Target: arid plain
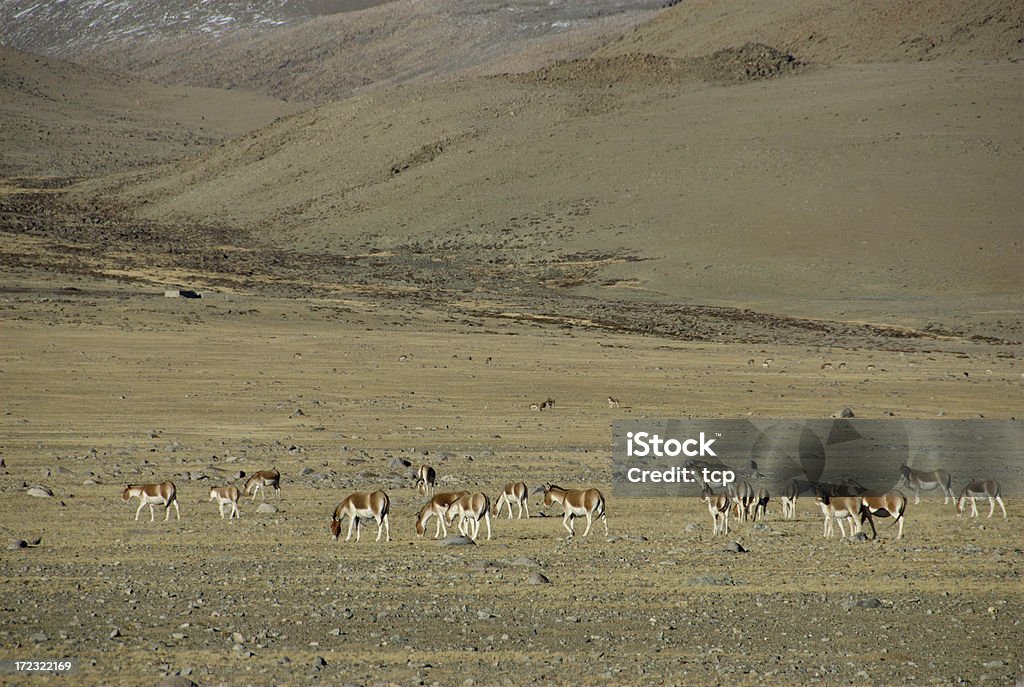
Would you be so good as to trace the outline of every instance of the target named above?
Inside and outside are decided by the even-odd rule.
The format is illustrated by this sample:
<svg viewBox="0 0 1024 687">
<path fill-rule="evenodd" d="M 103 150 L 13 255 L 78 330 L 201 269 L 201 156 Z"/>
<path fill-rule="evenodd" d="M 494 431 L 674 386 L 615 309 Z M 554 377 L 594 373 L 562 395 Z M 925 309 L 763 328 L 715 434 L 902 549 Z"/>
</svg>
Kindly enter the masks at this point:
<svg viewBox="0 0 1024 687">
<path fill-rule="evenodd" d="M 546 42 L 543 36 L 412 79 L 401 62 L 364 93 L 320 79 L 306 93 L 265 88 L 244 37 L 223 41 L 224 60 L 209 73 L 251 74 L 246 90 L 218 90 L 179 64 L 168 85 L 103 73 L 95 53 L 41 58 L 5 49 L 0 285 L 0 528 L 31 545 L 0 553 L 0 658 L 80 658 L 75 676 L 3 676 L 4 684 L 151 685 L 178 673 L 200 685 L 1015 684 L 1023 675 L 1021 495 L 1006 494 L 1009 519 L 963 519 L 933 494 L 908 509 L 904 539 L 882 520 L 877 542 L 824 539 L 820 511 L 804 496 L 795 521 L 782 521 L 776 498 L 764 524 L 735 523 L 728 537 L 713 537 L 707 508 L 695 499 L 618 498 L 610 484 L 611 424 L 622 418 L 825 418 L 847 406 L 860 418 L 1021 418 L 1021 235 L 1022 107 L 1018 12 L 1007 4 L 909 3 L 880 20 L 837 3 L 692 3 L 642 15 L 607 18 Z M 530 497 L 530 519 L 492 519 L 493 538 L 457 548 L 416 537 L 412 467 L 435 465 L 441 486 L 497 493 L 508 480 L 599 487 L 607 496 L 610 536 L 564 539 L 559 510 Z M 391 541 L 332 542 L 329 515 L 347 493 L 379 488 L 392 495 Z M 263 514 L 246 498 L 238 521 L 221 520 L 207 491 L 271 466 L 283 473 L 282 498 Z M 120 499 L 124 484 L 166 480 L 177 484 L 182 519 L 151 522 Z M 150 64 L 150 78 L 168 78 L 157 59 L 169 46 L 134 45 L 118 70 Z M 330 17 L 285 30 L 307 47 L 340 26 Z M 402 2 L 355 12 L 369 36 L 380 12 L 400 13 Z M 594 55 L 537 69 L 538 55 L 577 59 L 584 48 Z M 201 299 L 164 297 L 175 288 L 197 289 Z"/>
</svg>

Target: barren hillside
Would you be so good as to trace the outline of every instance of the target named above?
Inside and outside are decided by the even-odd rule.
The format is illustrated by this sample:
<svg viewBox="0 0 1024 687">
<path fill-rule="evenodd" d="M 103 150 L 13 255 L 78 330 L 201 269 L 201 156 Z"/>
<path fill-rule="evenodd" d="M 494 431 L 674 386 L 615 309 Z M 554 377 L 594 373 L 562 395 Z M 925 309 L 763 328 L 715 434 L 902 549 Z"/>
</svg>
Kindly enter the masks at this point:
<svg viewBox="0 0 1024 687">
<path fill-rule="evenodd" d="M 572 277 L 552 272 L 550 283 L 587 295 L 733 305 L 814 317 L 878 321 L 1020 338 L 1021 282 L 1024 151 L 1020 65 L 948 61 L 784 68 L 773 50 L 752 49 L 770 68 L 742 71 L 760 58 L 734 59 L 745 51 L 712 53 L 690 63 L 639 56 L 570 62 L 525 75 L 403 87 L 319 108 L 197 157 L 114 186 L 119 197 L 141 203 L 141 216 L 195 221 L 214 218 L 230 226 L 257 227 L 264 241 L 302 251 L 337 253 L 376 249 L 503 264 L 577 265 Z"/>
<path fill-rule="evenodd" d="M 568 6 L 517 5 L 517 10 L 455 4 L 441 14 L 402 0 L 362 11 L 321 17 L 253 39 L 223 38 L 213 51 L 186 42 L 150 65 L 168 79 L 228 79 L 221 85 L 261 83 L 264 89 L 320 99 L 356 86 L 357 61 L 383 69 L 365 78 L 375 82 L 506 66 L 517 74 L 476 76 L 383 88 L 302 113 L 172 164 L 82 186 L 81 194 L 114 203 L 144 221 L 245 231 L 264 247 L 339 257 L 370 251 L 387 252 L 442 281 L 471 282 L 479 270 L 518 269 L 507 275 L 572 295 L 744 307 L 807 317 L 881 322 L 1019 340 L 1022 332 L 1021 180 L 1024 176 L 1024 96 L 1014 9 L 1007 3 L 963 8 L 957 3 L 905 2 L 892 12 L 840 3 L 680 4 L 597 54 L 518 72 L 538 55 L 551 55 Z M 620 7 L 578 6 L 581 32 L 632 16 Z M 926 54 L 910 50 L 918 34 L 947 36 Z M 114 131 L 87 138 L 114 151 L 127 138 Z M 19 134 L 23 151 L 38 143 Z M 274 63 L 280 78 L 259 70 Z M 522 52 L 536 38 L 542 50 Z M 146 124 L 160 127 L 162 111 Z M 832 50 L 841 34 L 844 50 Z"/>
<path fill-rule="evenodd" d="M 0 141 L 0 176 L 39 176 L 82 177 L 124 170 L 191 155 L 298 109 L 294 106 L 266 96 L 183 87 L 166 87 L 138 78 L 0 47 Z"/>
<path fill-rule="evenodd" d="M 427 3 L 416 0 L 397 0 L 360 11 L 327 13 L 270 29 L 264 26 L 222 34 L 198 30 L 154 40 L 133 40 L 130 35 L 94 46 L 85 45 L 73 51 L 76 59 L 114 70 L 137 73 L 162 83 L 250 89 L 290 100 L 333 101 L 370 86 L 471 73 L 534 69 L 552 60 L 583 56 L 653 15 L 662 3 L 657 0 L 625 3 L 618 0 L 499 2 L 480 0 L 446 3 Z"/>
<path fill-rule="evenodd" d="M 813 0 L 768 0 L 760 3 L 741 0 L 687 0 L 667 10 L 650 22 L 631 31 L 599 52 L 604 56 L 640 52 L 676 57 L 696 57 L 724 47 L 758 41 L 791 53 L 807 61 L 831 63 L 900 62 L 926 60 L 1003 60 L 1024 58 L 1024 5 L 1004 0 L 965 2 L 959 0 L 842 2 Z"/>
</svg>

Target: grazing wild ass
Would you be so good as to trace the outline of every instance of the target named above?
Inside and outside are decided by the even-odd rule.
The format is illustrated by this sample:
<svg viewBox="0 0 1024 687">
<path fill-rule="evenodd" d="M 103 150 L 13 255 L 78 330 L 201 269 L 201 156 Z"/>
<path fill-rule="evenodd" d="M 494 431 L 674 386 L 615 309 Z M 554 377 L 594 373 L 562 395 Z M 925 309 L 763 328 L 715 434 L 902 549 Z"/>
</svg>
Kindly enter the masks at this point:
<svg viewBox="0 0 1024 687">
<path fill-rule="evenodd" d="M 486 494 L 480 492 L 472 494 L 465 494 L 451 504 L 448 509 L 447 514 L 449 527 L 458 520 L 459 533 L 476 541 L 479 533 L 481 519 L 486 522 L 487 530 L 487 539 L 491 540 L 490 499 Z"/>
<path fill-rule="evenodd" d="M 592 525 L 592 521 L 595 516 L 601 519 L 604 526 L 606 536 L 608 536 L 608 527 L 606 517 L 605 499 L 599 490 L 593 488 L 582 490 L 570 490 L 551 484 L 545 485 L 544 500 L 546 508 L 556 502 L 562 505 L 564 511 L 563 526 L 569 534 L 567 539 L 571 539 L 575 536 L 574 519 L 581 516 L 587 517 L 587 525 L 583 535 L 587 537 Z"/>
<path fill-rule="evenodd" d="M 416 486 L 420 496 L 433 497 L 435 491 L 436 475 L 436 470 L 432 467 L 428 465 L 423 465 L 418 469 Z"/>
<path fill-rule="evenodd" d="M 704 484 L 702 488 L 701 499 L 707 504 L 709 512 L 713 520 L 713 536 L 719 534 L 728 534 L 729 530 L 729 515 L 732 508 L 730 497 L 726 492 L 716 494 L 708 484 Z"/>
<path fill-rule="evenodd" d="M 940 488 L 944 495 L 944 505 L 948 503 L 954 496 L 951 486 L 951 478 L 948 472 L 942 470 L 924 471 L 914 470 L 903 463 L 900 468 L 900 475 L 914 493 L 916 506 L 920 503 L 920 492 Z"/>
<path fill-rule="evenodd" d="M 273 488 L 278 499 L 281 498 L 280 480 L 281 476 L 278 470 L 274 468 L 270 470 L 261 470 L 252 475 L 246 482 L 244 486 L 244 494 L 251 497 L 254 502 L 257 490 L 261 495 L 261 500 L 265 500 L 265 489 L 268 485 Z"/>
<path fill-rule="evenodd" d="M 500 516 L 503 507 L 507 505 L 509 519 L 513 519 L 513 504 L 518 505 L 518 513 L 517 518 L 522 518 L 525 510 L 526 519 L 530 517 L 528 506 L 528 489 L 526 483 L 521 482 L 509 483 L 505 485 L 502 492 L 494 503 L 493 511 L 493 515 Z"/>
<path fill-rule="evenodd" d="M 170 509 L 173 504 L 177 517 L 180 521 L 180 513 L 176 497 L 176 488 L 173 482 L 167 481 L 156 484 L 126 485 L 122 495 L 122 500 L 127 502 L 136 497 L 140 499 L 140 504 L 135 516 L 137 522 L 141 512 L 146 505 L 150 506 L 151 522 L 155 521 L 154 505 L 163 505 L 165 509 L 165 521 L 169 520 Z"/>
<path fill-rule="evenodd" d="M 842 539 L 847 537 L 842 520 L 851 519 L 851 536 L 862 531 L 862 523 L 866 520 L 871 523 L 874 530 L 870 509 L 864 505 L 862 496 L 834 496 L 824 490 L 818 489 L 815 500 L 819 505 L 825 518 L 823 536 L 831 538 L 834 533 L 834 523 L 838 523 Z"/>
<path fill-rule="evenodd" d="M 378 532 L 375 541 L 380 541 L 382 532 L 386 532 L 386 541 L 391 541 L 389 522 L 390 501 L 388 495 L 381 490 L 370 493 L 357 492 L 350 495 L 337 506 L 332 516 L 330 528 L 334 540 L 339 539 L 342 522 L 346 516 L 349 520 L 348 532 L 345 541 L 350 541 L 354 524 L 356 536 L 355 542 L 359 542 L 362 519 L 374 519 L 378 526 Z"/>
<path fill-rule="evenodd" d="M 240 497 L 240 492 L 238 488 L 234 486 L 225 486 L 221 487 L 212 487 L 209 492 L 209 501 L 217 501 L 221 520 L 225 517 L 224 506 L 230 506 L 230 515 L 229 519 L 240 518 L 240 511 L 238 505 L 238 501 Z"/>
<path fill-rule="evenodd" d="M 907 500 L 904 494 L 896 489 L 881 495 L 873 495 L 865 494 L 861 496 L 863 505 L 867 508 L 873 517 L 894 517 L 894 524 L 898 522 L 898 530 L 897 539 L 901 539 L 903 535 L 904 517 L 907 504 Z M 873 520 L 869 520 L 873 533 L 873 538 L 877 538 L 877 532 L 874 526 Z"/>
<path fill-rule="evenodd" d="M 973 481 L 964 488 L 956 502 L 956 509 L 959 516 L 963 514 L 965 501 L 969 498 L 971 506 L 971 517 L 978 517 L 978 512 L 975 500 L 983 497 L 988 499 L 990 506 L 989 519 L 993 515 L 996 502 L 1000 506 L 1004 519 L 1007 519 L 1006 509 L 1000 493 L 1000 484 L 995 480 L 986 480 L 984 481 Z"/>
<path fill-rule="evenodd" d="M 427 525 L 432 517 L 437 517 L 438 521 L 434 537 L 438 537 L 443 533 L 446 537 L 448 533 L 446 522 L 448 511 L 452 504 L 463 496 L 469 494 L 466 490 L 456 492 L 444 492 L 435 494 L 420 510 L 416 522 L 416 530 L 419 537 L 423 537 Z"/>
<path fill-rule="evenodd" d="M 783 488 L 783 492 L 780 498 L 783 518 L 789 520 L 793 520 L 796 518 L 797 504 L 800 489 L 795 480 L 789 480 Z"/>
</svg>

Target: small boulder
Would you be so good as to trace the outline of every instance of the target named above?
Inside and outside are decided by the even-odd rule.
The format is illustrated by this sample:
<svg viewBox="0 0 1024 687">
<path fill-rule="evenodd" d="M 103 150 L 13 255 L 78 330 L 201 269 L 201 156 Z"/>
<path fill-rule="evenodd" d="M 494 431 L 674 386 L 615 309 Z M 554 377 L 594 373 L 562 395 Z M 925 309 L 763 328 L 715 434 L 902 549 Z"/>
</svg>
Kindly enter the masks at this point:
<svg viewBox="0 0 1024 687">
<path fill-rule="evenodd" d="M 167 676 L 159 683 L 157 687 L 198 687 L 198 685 L 190 679 L 181 675 Z"/>
<path fill-rule="evenodd" d="M 41 498 L 51 498 L 55 495 L 52 490 L 43 486 L 37 485 L 29 488 L 26 493 L 30 496 Z"/>
<path fill-rule="evenodd" d="M 437 545 L 443 547 L 457 546 L 472 545 L 476 545 L 476 542 L 472 539 L 466 536 L 460 535 L 451 535 L 438 542 Z"/>
<path fill-rule="evenodd" d="M 518 557 L 510 562 L 510 565 L 520 567 L 525 567 L 530 568 L 541 567 L 540 562 L 533 558 L 525 557 Z"/>
<path fill-rule="evenodd" d="M 527 583 L 531 585 L 547 584 L 551 584 L 551 580 L 543 574 L 539 572 L 534 572 L 529 575 L 527 579 Z"/>
</svg>

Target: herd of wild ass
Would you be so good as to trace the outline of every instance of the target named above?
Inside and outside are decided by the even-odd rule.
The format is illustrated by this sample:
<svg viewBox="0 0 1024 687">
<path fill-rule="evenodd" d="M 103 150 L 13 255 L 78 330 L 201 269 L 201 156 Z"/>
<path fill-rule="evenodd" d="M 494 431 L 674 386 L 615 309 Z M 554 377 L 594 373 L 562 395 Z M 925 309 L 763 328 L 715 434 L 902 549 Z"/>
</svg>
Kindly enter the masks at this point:
<svg viewBox="0 0 1024 687">
<path fill-rule="evenodd" d="M 447 536 L 450 528 L 457 526 L 460 535 L 476 540 L 482 524 L 486 525 L 488 541 L 491 537 L 491 515 L 499 516 L 507 506 L 508 519 L 513 518 L 513 506 L 518 507 L 517 518 L 529 518 L 528 489 L 524 482 L 507 483 L 494 502 L 483 492 L 458 491 L 435 493 L 437 474 L 433 467 L 424 464 L 417 472 L 416 486 L 418 493 L 429 499 L 419 512 L 416 522 L 417 535 L 423 537 L 430 519 L 437 518 L 434 537 Z M 895 489 L 883 494 L 871 494 L 851 480 L 839 485 L 825 485 L 789 480 L 780 497 L 782 518 L 795 520 L 797 498 L 804 493 L 812 493 L 824 517 L 823 537 L 832 537 L 837 523 L 843 537 L 847 537 L 844 521 L 850 522 L 850 536 L 862 532 L 864 523 L 868 523 L 877 539 L 874 517 L 893 518 L 898 527 L 897 539 L 902 537 L 908 498 L 900 491 Z M 962 515 L 966 504 L 970 503 L 971 517 L 978 517 L 977 498 L 988 498 L 991 518 L 998 503 L 1005 520 L 1007 515 L 999 484 L 996 480 L 973 481 L 965 486 L 958 497 L 954 496 L 950 475 L 944 470 L 918 471 L 901 464 L 900 478 L 914 494 L 916 504 L 920 502 L 920 491 L 941 489 L 946 505 L 952 498 L 958 515 Z M 744 521 L 756 521 L 766 516 L 770 493 L 763 487 L 755 489 L 749 482 L 741 481 L 718 493 L 708 484 L 703 484 L 701 496 L 712 518 L 713 534 L 728 534 L 730 514 Z M 346 540 L 359 540 L 362 521 L 374 520 L 378 527 L 376 542 L 383 536 L 390 542 L 390 498 L 384 491 L 352 493 L 336 507 L 331 518 L 330 529 L 335 540 L 339 538 L 345 517 L 349 520 Z M 563 510 L 563 526 L 571 540 L 575 535 L 574 519 L 584 517 L 587 522 L 583 537 L 588 536 L 595 517 L 600 519 L 608 536 L 604 495 L 597 489 L 567 489 L 548 483 L 543 488 L 545 506 L 560 504 Z M 280 500 L 281 473 L 276 468 L 260 471 L 249 477 L 241 491 L 235 486 L 212 487 L 208 499 L 217 502 L 221 517 L 240 518 L 238 502 L 243 495 L 255 500 L 258 491 L 265 500 L 267 487 L 272 487 Z M 146 505 L 150 507 L 151 521 L 155 520 L 154 506 L 163 506 L 168 521 L 172 505 L 179 520 L 176 486 L 166 481 L 158 484 L 126 485 L 122 497 L 125 502 L 137 497 L 141 501 L 135 516 L 136 521 Z"/>
<path fill-rule="evenodd" d="M 494 503 L 482 492 L 472 493 L 465 491 L 435 493 L 437 474 L 433 467 L 424 464 L 417 472 L 416 488 L 419 494 L 429 499 L 419 512 L 416 524 L 417 534 L 422 537 L 431 518 L 437 517 L 435 537 L 448 534 L 448 530 L 457 524 L 459 534 L 476 540 L 483 522 L 487 527 L 487 539 L 491 538 L 491 515 L 499 515 L 507 506 L 508 518 L 513 518 L 513 506 L 518 507 L 517 518 L 529 518 L 528 491 L 525 482 L 508 483 Z M 374 520 L 378 525 L 377 542 L 383 534 L 390 542 L 390 498 L 384 491 L 352 493 L 336 507 L 332 516 L 330 527 L 334 539 L 339 538 L 344 518 L 349 520 L 346 541 L 350 540 L 354 529 L 359 541 L 362 520 Z M 600 518 L 608 535 L 604 497 L 598 489 L 572 490 L 548 484 L 544 489 L 545 506 L 560 503 L 564 511 L 563 524 L 571 539 L 575 534 L 574 519 L 585 516 L 587 525 L 584 536 L 588 535 L 594 518 Z M 257 472 L 248 478 L 242 490 L 233 485 L 209 488 L 209 500 L 217 503 L 221 517 L 240 518 L 239 500 L 246 495 L 254 501 L 258 492 L 265 501 L 266 487 L 272 487 L 279 500 L 281 495 L 281 473 L 274 468 Z M 140 503 L 135 515 L 136 522 L 146 506 L 150 507 L 151 521 L 155 520 L 154 506 L 164 506 L 166 522 L 172 507 L 180 520 L 176 486 L 171 481 L 159 483 L 126 486 L 121 497 L 126 502 L 138 497 Z"/>
<path fill-rule="evenodd" d="M 791 480 L 786 483 L 780 498 L 783 519 L 795 519 L 797 497 L 803 493 L 813 493 L 815 502 L 819 506 L 824 517 L 823 537 L 832 537 L 837 523 L 843 538 L 847 536 L 843 521 L 850 522 L 850 536 L 862 532 L 864 523 L 870 524 L 873 537 L 878 538 L 873 518 L 893 518 L 898 527 L 897 539 L 902 538 L 908 498 L 896 488 L 883 494 L 873 494 L 851 479 L 836 486 L 796 480 Z M 925 471 L 915 470 L 904 464 L 900 468 L 899 478 L 914 492 L 915 505 L 920 503 L 920 492 L 941 489 L 945 505 L 953 498 L 957 514 L 961 516 L 969 500 L 972 518 L 978 516 L 976 499 L 987 498 L 990 506 L 989 517 L 993 515 L 997 503 L 1005 520 L 1007 515 L 997 480 L 972 481 L 962 489 L 959 497 L 955 498 L 949 473 L 943 470 Z M 702 485 L 702 499 L 707 505 L 712 518 L 714 534 L 728 533 L 730 513 L 743 520 L 755 521 L 764 515 L 771 494 L 763 487 L 756 490 L 744 480 L 717 495 L 709 484 Z"/>
</svg>

